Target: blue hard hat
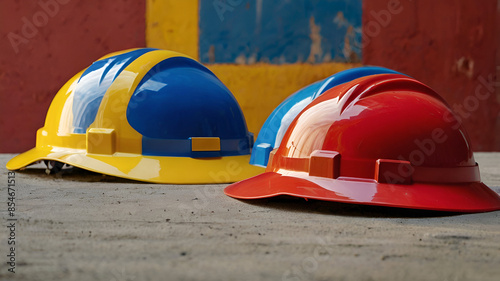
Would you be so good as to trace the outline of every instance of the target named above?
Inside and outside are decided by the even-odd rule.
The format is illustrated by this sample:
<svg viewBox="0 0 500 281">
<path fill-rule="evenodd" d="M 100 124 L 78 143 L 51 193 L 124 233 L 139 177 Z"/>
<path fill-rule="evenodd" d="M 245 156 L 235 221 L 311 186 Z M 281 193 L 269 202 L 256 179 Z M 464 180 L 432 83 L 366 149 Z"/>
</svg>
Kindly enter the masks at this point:
<svg viewBox="0 0 500 281">
<path fill-rule="evenodd" d="M 131 179 L 161 183 L 218 183 L 238 181 L 262 173 L 263 169 L 249 164 L 250 152 L 253 145 L 253 134 L 249 132 L 240 106 L 228 88 L 207 68 L 191 58 L 172 51 L 143 48 L 113 53 L 98 60 L 68 81 L 55 96 L 47 115 L 45 126 L 37 131 L 37 147 L 14 158 L 6 164 L 8 169 L 15 170 L 41 160 L 54 161 L 100 173 Z"/>
<path fill-rule="evenodd" d="M 291 95 L 279 105 L 276 108 L 270 115 L 264 123 L 254 144 L 250 160 L 250 164 L 258 166 L 267 166 L 270 152 L 275 148 L 279 147 L 282 139 L 290 124 L 301 111 L 316 98 L 332 87 L 348 82 L 361 77 L 379 74 L 402 74 L 393 70 L 381 67 L 368 66 L 345 70 L 337 73 L 323 80 L 316 82 L 305 87 Z"/>
</svg>

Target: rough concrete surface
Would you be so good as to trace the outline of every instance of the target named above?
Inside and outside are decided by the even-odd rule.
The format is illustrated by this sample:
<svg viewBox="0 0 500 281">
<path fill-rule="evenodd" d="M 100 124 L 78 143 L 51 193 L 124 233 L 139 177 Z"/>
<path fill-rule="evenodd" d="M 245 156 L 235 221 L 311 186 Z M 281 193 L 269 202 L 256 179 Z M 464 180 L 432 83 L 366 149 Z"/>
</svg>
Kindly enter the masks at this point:
<svg viewBox="0 0 500 281">
<path fill-rule="evenodd" d="M 78 170 L 61 176 L 46 175 L 41 166 L 16 172 L 16 230 L 16 274 L 8 272 L 7 257 L 9 253 L 7 219 L 7 171 L 4 164 L 14 155 L 4 154 L 0 156 L 1 176 L 0 208 L 3 222 L 0 232 L 0 280 L 270 280 L 500 280 L 500 212 L 473 214 L 455 214 L 363 206 L 289 198 L 243 202 L 225 196 L 222 191 L 226 185 L 165 185 L 134 182 Z M 500 153 L 476 153 L 476 161 L 480 164 L 482 180 L 500 194 Z"/>
</svg>

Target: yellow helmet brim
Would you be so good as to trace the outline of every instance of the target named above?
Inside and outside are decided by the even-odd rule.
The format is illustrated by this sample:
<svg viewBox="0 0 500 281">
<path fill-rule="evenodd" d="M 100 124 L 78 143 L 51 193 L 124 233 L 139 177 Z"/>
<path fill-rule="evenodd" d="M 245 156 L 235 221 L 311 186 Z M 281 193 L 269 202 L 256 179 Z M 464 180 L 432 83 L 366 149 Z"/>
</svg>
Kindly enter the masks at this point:
<svg viewBox="0 0 500 281">
<path fill-rule="evenodd" d="M 155 183 L 186 184 L 229 183 L 243 180 L 264 172 L 264 168 L 255 166 L 249 164 L 250 155 L 231 156 L 212 158 L 167 157 L 153 156 L 125 153 L 116 153 L 112 155 L 87 154 L 85 150 L 61 148 L 48 149 L 34 148 L 11 159 L 6 165 L 8 170 L 17 170 L 40 160 L 54 160 L 80 168 L 99 173 L 129 179 Z"/>
</svg>

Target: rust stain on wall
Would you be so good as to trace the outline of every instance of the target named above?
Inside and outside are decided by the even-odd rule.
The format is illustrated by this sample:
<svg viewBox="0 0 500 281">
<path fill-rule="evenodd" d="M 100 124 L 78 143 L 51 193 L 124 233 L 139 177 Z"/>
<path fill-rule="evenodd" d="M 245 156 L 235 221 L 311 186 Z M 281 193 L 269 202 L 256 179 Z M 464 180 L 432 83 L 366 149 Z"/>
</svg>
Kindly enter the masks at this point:
<svg viewBox="0 0 500 281">
<path fill-rule="evenodd" d="M 453 68 L 453 71 L 457 72 L 464 75 L 468 78 L 471 79 L 473 78 L 474 68 L 474 60 L 470 58 L 462 57 L 461 56 L 456 62 Z"/>
</svg>

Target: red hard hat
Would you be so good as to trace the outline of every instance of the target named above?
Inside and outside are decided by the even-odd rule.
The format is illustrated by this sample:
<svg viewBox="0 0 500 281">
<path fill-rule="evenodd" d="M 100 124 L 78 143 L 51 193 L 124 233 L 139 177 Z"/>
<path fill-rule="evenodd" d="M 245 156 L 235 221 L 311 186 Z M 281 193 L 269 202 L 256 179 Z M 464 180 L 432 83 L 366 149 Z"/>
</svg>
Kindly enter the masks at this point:
<svg viewBox="0 0 500 281">
<path fill-rule="evenodd" d="M 265 173 L 231 185 L 225 189 L 225 193 L 233 198 L 246 199 L 268 198 L 279 195 L 288 195 L 305 198 L 350 203 L 457 212 L 478 212 L 500 210 L 500 196 L 480 181 L 479 168 L 474 159 L 467 134 L 443 99 L 429 87 L 411 78 L 402 75 L 385 74 L 364 77 L 332 88 L 306 107 L 294 120 L 287 131 L 279 148 L 273 151 Z"/>
</svg>

